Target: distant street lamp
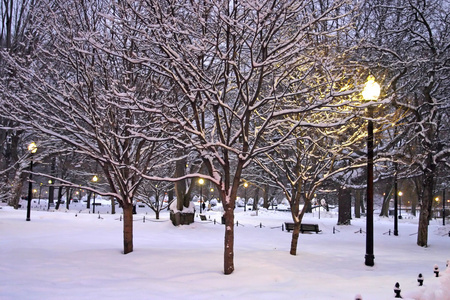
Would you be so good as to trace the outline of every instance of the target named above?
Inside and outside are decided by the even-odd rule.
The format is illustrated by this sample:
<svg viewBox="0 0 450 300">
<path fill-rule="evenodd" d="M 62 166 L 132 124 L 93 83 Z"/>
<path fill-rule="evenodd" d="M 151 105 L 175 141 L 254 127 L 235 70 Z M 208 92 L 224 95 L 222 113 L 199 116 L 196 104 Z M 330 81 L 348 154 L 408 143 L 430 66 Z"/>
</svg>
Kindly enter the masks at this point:
<svg viewBox="0 0 450 300">
<path fill-rule="evenodd" d="M 398 236 L 398 194 L 397 190 L 398 186 L 397 173 L 398 169 L 397 166 L 397 162 L 394 163 L 395 167 L 394 186 L 394 236 Z"/>
<path fill-rule="evenodd" d="M 53 203 L 54 194 L 53 196 L 54 190 L 52 185 L 53 183 L 51 179 L 49 180 L 48 181 L 49 186 L 48 191 L 48 205 L 47 210 L 51 209 L 50 208 L 50 204 L 54 204 Z"/>
<path fill-rule="evenodd" d="M 39 193 L 39 197 L 38 204 L 40 204 L 41 194 L 41 192 L 43 184 L 41 181 L 40 186 Z"/>
<path fill-rule="evenodd" d="M 399 217 L 397 218 L 402 219 L 401 211 L 402 207 L 402 196 L 403 194 L 400 190 L 398 193 L 399 197 L 400 195 L 399 202 L 400 202 L 399 205 Z"/>
<path fill-rule="evenodd" d="M 368 121 L 367 152 L 367 206 L 366 235 L 366 246 L 365 265 L 370 266 L 374 266 L 374 255 L 373 250 L 374 246 L 373 239 L 374 232 L 373 231 L 373 155 L 374 142 L 373 129 L 373 107 L 369 104 L 368 111 L 369 117 Z M 380 94 L 380 85 L 375 80 L 374 76 L 370 75 L 368 78 L 362 93 L 363 99 L 367 101 L 376 101 Z"/>
<path fill-rule="evenodd" d="M 27 212 L 26 221 L 30 221 L 31 208 L 32 188 L 32 182 L 33 162 L 33 154 L 37 152 L 37 147 L 35 143 L 33 142 L 31 142 L 28 147 L 28 151 L 30 152 L 30 166 L 29 183 L 28 187 Z"/>
<path fill-rule="evenodd" d="M 446 201 L 447 201 L 445 195 L 445 189 L 444 187 L 443 194 L 443 226 L 445 226 L 445 221 L 446 213 L 445 209 Z"/>
<path fill-rule="evenodd" d="M 439 202 L 439 197 L 436 197 L 435 199 L 436 203 L 435 214 L 435 218 L 439 217 L 438 216 L 438 210 L 439 212 L 438 208 Z"/>
<path fill-rule="evenodd" d="M 210 202 L 214 197 L 214 188 L 210 188 Z"/>
<path fill-rule="evenodd" d="M 198 182 L 200 185 L 200 213 L 202 213 L 202 188 L 204 183 L 204 179 L 200 178 Z"/>
<path fill-rule="evenodd" d="M 244 211 L 246 211 L 247 199 L 247 191 L 248 183 L 246 182 L 245 181 L 243 185 L 244 187 L 244 198 L 245 196 L 244 201 Z"/>
<path fill-rule="evenodd" d="M 96 193 L 94 192 L 93 207 L 93 214 L 95 214 L 95 210 L 96 202 L 95 203 L 96 197 Z M 93 178 L 92 177 L 92 182 L 95 184 L 98 180 L 98 178 L 95 174 Z"/>
<path fill-rule="evenodd" d="M 318 217 L 320 220 L 321 203 L 320 200 L 317 200 L 317 194 L 314 194 L 314 198 L 316 202 L 317 206 L 319 210 Z"/>
</svg>

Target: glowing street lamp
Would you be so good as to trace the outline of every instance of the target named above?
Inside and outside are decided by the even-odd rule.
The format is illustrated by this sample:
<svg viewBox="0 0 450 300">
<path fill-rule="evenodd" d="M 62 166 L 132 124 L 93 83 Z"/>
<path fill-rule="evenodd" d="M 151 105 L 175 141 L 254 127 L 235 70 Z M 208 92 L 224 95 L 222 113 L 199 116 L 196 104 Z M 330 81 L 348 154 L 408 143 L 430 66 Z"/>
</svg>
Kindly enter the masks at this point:
<svg viewBox="0 0 450 300">
<path fill-rule="evenodd" d="M 96 194 L 94 191 L 93 207 L 93 214 L 95 214 L 95 210 L 96 202 L 95 203 L 96 198 Z M 92 179 L 92 182 L 95 184 L 98 180 L 98 179 L 97 175 L 94 175 Z"/>
<path fill-rule="evenodd" d="M 200 213 L 202 213 L 202 188 L 204 183 L 204 179 L 202 178 L 201 177 L 198 181 L 198 182 L 200 185 Z"/>
<path fill-rule="evenodd" d="M 49 211 L 51 203 L 53 206 L 54 192 L 53 182 L 50 178 L 50 180 L 48 180 L 48 185 L 49 183 L 48 190 L 48 202 L 47 211 L 48 209 Z"/>
<path fill-rule="evenodd" d="M 397 193 L 398 187 L 398 182 L 397 178 L 398 168 L 397 162 L 394 162 L 395 169 L 394 184 L 394 236 L 398 236 L 398 191 Z"/>
<path fill-rule="evenodd" d="M 375 77 L 373 75 L 369 75 L 371 76 L 368 76 L 367 81 L 362 92 L 363 99 L 367 101 L 376 101 L 379 97 L 381 89 L 380 85 L 375 81 Z"/>
<path fill-rule="evenodd" d="M 399 212 L 399 219 L 402 219 L 401 211 L 402 205 L 402 196 L 403 194 L 400 190 L 398 193 L 399 197 L 400 195 L 399 201 L 400 199 L 399 203 L 400 201 Z"/>
<path fill-rule="evenodd" d="M 368 110 L 369 115 L 368 126 L 367 149 L 367 201 L 366 240 L 366 246 L 365 265 L 370 266 L 374 266 L 374 255 L 373 250 L 374 246 L 373 241 L 373 175 L 373 150 L 374 146 L 373 125 L 373 107 L 369 105 Z M 368 78 L 366 83 L 362 92 L 363 99 L 367 101 L 376 101 L 380 94 L 381 87 L 375 80 L 374 76 L 370 75 Z"/>
<path fill-rule="evenodd" d="M 214 195 L 214 188 L 210 188 L 210 200 L 213 199 Z"/>
<path fill-rule="evenodd" d="M 41 181 L 40 186 L 39 193 L 39 197 L 38 204 L 40 204 L 41 194 L 43 184 Z"/>
<path fill-rule="evenodd" d="M 445 226 L 445 224 L 446 210 L 445 212 L 446 206 L 445 208 L 446 204 L 447 199 L 446 201 L 445 191 L 445 187 L 444 189 L 443 192 L 443 226 Z"/>
<path fill-rule="evenodd" d="M 37 151 L 37 147 L 35 143 L 33 142 L 31 142 L 28 146 L 28 150 L 30 154 L 30 169 L 29 180 L 28 191 L 27 208 L 27 212 L 26 221 L 30 221 L 31 208 L 32 188 L 32 182 L 33 162 L 33 153 L 34 155 Z"/>
<path fill-rule="evenodd" d="M 247 199 L 247 191 L 248 183 L 246 182 L 245 181 L 243 185 L 244 187 L 244 197 L 245 195 L 244 202 L 244 211 L 246 211 Z"/>
</svg>

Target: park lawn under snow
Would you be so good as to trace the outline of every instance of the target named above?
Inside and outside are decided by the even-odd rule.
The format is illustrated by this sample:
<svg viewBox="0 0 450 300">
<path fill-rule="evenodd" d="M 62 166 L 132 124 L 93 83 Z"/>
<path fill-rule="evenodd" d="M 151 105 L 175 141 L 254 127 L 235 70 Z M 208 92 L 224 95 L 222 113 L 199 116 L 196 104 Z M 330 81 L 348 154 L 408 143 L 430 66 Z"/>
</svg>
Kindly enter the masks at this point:
<svg viewBox="0 0 450 300">
<path fill-rule="evenodd" d="M 134 252 L 122 255 L 122 224 L 120 214 L 111 215 L 107 206 L 97 207 L 100 216 L 72 206 L 73 210 L 54 212 L 31 210 L 31 222 L 25 222 L 26 210 L 2 206 L 0 212 L 0 299 L 172 299 L 354 299 L 358 293 L 365 300 L 394 299 L 393 285 L 399 281 L 403 299 L 450 300 L 450 268 L 445 268 L 450 255 L 450 226 L 442 226 L 442 220 L 432 220 L 429 229 L 429 248 L 416 247 L 417 219 L 404 219 L 399 221 L 399 236 L 388 235 L 393 228 L 393 219 L 375 217 L 374 251 L 375 267 L 364 266 L 365 244 L 365 219 L 353 219 L 350 226 L 337 226 L 337 213 L 322 211 L 320 220 L 317 213 L 305 215 L 304 223 L 318 223 L 322 233 L 300 234 L 297 256 L 289 255 L 291 234 L 281 230 L 282 222 L 291 220 L 290 212 L 262 210 L 257 213 L 236 208 L 236 219 L 239 224 L 235 229 L 235 271 L 230 275 L 223 275 L 223 251 L 224 227 L 220 223 L 221 211 L 209 211 L 205 213 L 210 220 L 202 222 L 196 214 L 196 222 L 188 226 L 173 227 L 167 212 L 163 212 L 160 221 L 149 210 L 140 208 L 134 218 Z M 418 287 L 417 277 L 420 272 L 424 277 L 424 287 Z M 435 264 L 440 268 L 440 277 L 434 277 L 433 269 Z"/>
</svg>

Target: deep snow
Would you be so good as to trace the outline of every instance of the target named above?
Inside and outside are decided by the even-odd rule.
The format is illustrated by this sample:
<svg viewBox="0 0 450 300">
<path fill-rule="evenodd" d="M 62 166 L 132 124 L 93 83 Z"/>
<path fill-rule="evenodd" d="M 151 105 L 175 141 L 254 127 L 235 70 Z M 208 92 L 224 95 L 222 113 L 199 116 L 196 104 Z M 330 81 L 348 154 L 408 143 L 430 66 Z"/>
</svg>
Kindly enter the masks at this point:
<svg viewBox="0 0 450 300">
<path fill-rule="evenodd" d="M 24 208 L 17 210 L 2 205 L 0 211 L 0 299 L 219 299 L 354 299 L 358 293 L 365 300 L 394 299 L 394 284 L 399 281 L 403 299 L 450 300 L 450 268 L 445 268 L 450 255 L 450 226 L 442 226 L 442 220 L 431 220 L 429 230 L 429 247 L 424 248 L 416 246 L 417 220 L 413 218 L 399 219 L 399 236 L 388 235 L 393 228 L 393 219 L 375 217 L 375 237 L 374 241 L 375 267 L 364 266 L 365 244 L 365 219 L 353 219 L 349 226 L 337 226 L 337 213 L 321 211 L 320 220 L 317 214 L 305 214 L 304 223 L 318 223 L 322 233 L 300 234 L 297 257 L 289 254 L 291 235 L 280 228 L 284 221 L 290 221 L 290 212 L 266 210 L 242 212 L 242 208 L 236 208 L 236 219 L 239 224 L 235 229 L 235 272 L 230 275 L 223 275 L 223 251 L 224 227 L 220 223 L 221 211 L 206 211 L 209 221 L 201 221 L 196 214 L 196 222 L 188 226 L 173 227 L 167 212 L 163 212 L 159 221 L 149 209 L 139 207 L 134 224 L 134 252 L 122 255 L 122 226 L 119 209 L 116 215 L 109 215 L 110 207 L 103 204 L 95 209 L 102 214 L 89 214 L 79 202 L 68 211 L 62 208 L 57 212 L 32 209 L 30 222 L 25 222 L 26 212 Z M 424 277 L 424 287 L 418 287 L 417 277 L 420 272 Z M 434 277 L 433 268 L 437 263 L 441 277 Z"/>
</svg>

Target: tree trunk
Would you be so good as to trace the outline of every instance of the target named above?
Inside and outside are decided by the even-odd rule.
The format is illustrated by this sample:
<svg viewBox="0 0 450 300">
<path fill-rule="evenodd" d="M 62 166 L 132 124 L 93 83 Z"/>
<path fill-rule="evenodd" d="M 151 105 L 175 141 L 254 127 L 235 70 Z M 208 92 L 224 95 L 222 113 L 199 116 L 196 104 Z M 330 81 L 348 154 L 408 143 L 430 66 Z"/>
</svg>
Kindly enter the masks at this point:
<svg viewBox="0 0 450 300">
<path fill-rule="evenodd" d="M 61 185 L 58 189 L 57 202 L 55 208 L 55 210 L 59 210 L 60 204 L 61 204 L 62 194 L 62 187 Z"/>
<path fill-rule="evenodd" d="M 234 270 L 234 211 L 234 200 L 229 200 L 230 204 L 226 204 L 225 215 L 224 213 L 225 221 L 225 228 L 224 249 L 224 274 L 227 275 L 231 274 Z"/>
<path fill-rule="evenodd" d="M 290 200 L 291 213 L 294 224 L 294 229 L 292 234 L 290 254 L 295 256 L 297 253 L 298 242 L 300 231 L 301 223 L 304 215 L 308 208 L 311 207 L 311 199 L 305 197 L 304 200 L 305 204 L 301 211 L 299 207 L 300 200 L 300 196 L 299 192 L 301 189 L 300 183 L 295 190 L 296 190 L 293 196 Z"/>
<path fill-rule="evenodd" d="M 360 203 L 361 209 L 361 213 L 365 213 L 366 211 L 364 204 L 364 198 L 363 198 L 361 193 Z"/>
<path fill-rule="evenodd" d="M 345 188 L 340 188 L 339 190 L 338 199 L 339 203 L 338 216 L 338 220 L 337 224 L 340 225 L 350 225 L 351 215 L 351 195 L 349 190 Z"/>
<path fill-rule="evenodd" d="M 92 192 L 89 192 L 88 196 L 87 197 L 87 203 L 86 208 L 89 209 L 90 209 L 90 205 L 91 201 Z"/>
<path fill-rule="evenodd" d="M 73 190 L 71 188 L 67 187 L 66 190 L 66 209 L 69 210 L 70 206 L 70 200 L 71 202 Z"/>
<path fill-rule="evenodd" d="M 186 183 L 184 179 L 175 182 L 175 192 L 177 199 L 177 210 L 182 211 L 185 204 L 186 187 Z M 185 175 L 186 162 L 187 162 L 185 158 L 176 161 L 175 166 L 176 167 L 175 172 L 175 177 L 181 177 Z M 179 149 L 176 154 L 177 156 L 181 158 L 184 153 L 183 149 Z"/>
<path fill-rule="evenodd" d="M 420 214 L 419 219 L 419 223 L 417 243 L 418 245 L 423 247 L 427 247 L 428 241 L 428 226 L 431 215 L 431 210 L 430 208 L 432 203 L 433 193 L 434 177 L 435 165 L 431 164 L 430 163 L 429 168 L 426 169 L 424 173 L 423 194 L 421 204 Z"/>
<path fill-rule="evenodd" d="M 169 190 L 167 194 L 168 194 L 168 203 L 172 203 L 172 202 L 174 198 L 174 192 L 173 188 Z M 187 208 L 189 205 L 189 203 L 187 203 Z M 164 201 L 164 196 L 163 199 Z"/>
<path fill-rule="evenodd" d="M 111 214 L 115 214 L 115 206 L 116 202 L 114 197 L 111 197 Z"/>
<path fill-rule="evenodd" d="M 411 192 L 411 214 L 414 216 L 416 216 L 416 213 L 417 201 L 418 203 L 416 195 L 418 194 L 412 194 Z"/>
<path fill-rule="evenodd" d="M 360 218 L 361 216 L 361 198 L 362 191 L 360 190 L 356 190 L 355 193 L 355 218 Z"/>
<path fill-rule="evenodd" d="M 309 203 L 305 203 L 306 209 L 306 213 L 312 213 L 312 207 L 311 202 L 307 202 Z"/>
<path fill-rule="evenodd" d="M 24 182 L 26 179 L 26 173 L 20 172 L 18 170 L 13 181 L 13 187 L 11 190 L 11 196 L 8 204 L 16 209 L 20 208 L 19 207 L 19 202 L 21 198 L 21 193 L 23 186 Z"/>
<path fill-rule="evenodd" d="M 299 236 L 300 230 L 300 226 L 301 222 L 300 221 L 298 222 L 294 222 L 294 229 L 292 234 L 291 245 L 290 254 L 295 256 L 296 254 L 297 256 L 297 248 Z"/>
<path fill-rule="evenodd" d="M 123 230 L 124 250 L 124 254 L 127 254 L 133 251 L 133 205 L 128 203 L 124 201 L 123 210 L 124 215 L 123 224 Z"/>
<path fill-rule="evenodd" d="M 259 188 L 255 188 L 255 190 L 253 202 L 253 206 L 252 208 L 254 211 L 258 209 L 259 195 Z"/>
<path fill-rule="evenodd" d="M 53 181 L 49 186 L 49 190 L 48 203 L 48 209 L 47 207 L 48 211 L 50 208 L 54 203 L 54 190 Z"/>
<path fill-rule="evenodd" d="M 410 198 L 414 199 L 411 201 L 412 205 L 411 203 L 412 209 L 411 207 L 411 212 L 415 217 L 416 215 L 416 208 L 417 206 L 420 202 L 421 195 L 423 192 L 423 186 L 421 186 L 421 181 L 419 177 L 415 177 L 417 178 L 411 179 L 412 183 L 414 186 L 414 196 Z"/>
<path fill-rule="evenodd" d="M 389 188 L 385 190 L 383 200 L 382 208 L 379 216 L 381 217 L 382 216 L 389 217 L 389 208 L 391 196 L 394 191 L 395 194 L 396 190 L 397 189 L 391 188 Z M 395 183 L 397 180 L 398 179 L 394 179 Z"/>
<path fill-rule="evenodd" d="M 264 202 L 263 207 L 267 209 L 269 208 L 269 185 L 267 184 L 265 184 L 264 191 L 264 196 L 263 194 Z"/>
</svg>

